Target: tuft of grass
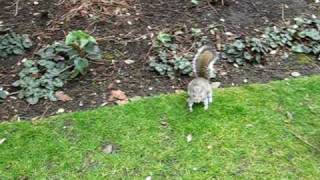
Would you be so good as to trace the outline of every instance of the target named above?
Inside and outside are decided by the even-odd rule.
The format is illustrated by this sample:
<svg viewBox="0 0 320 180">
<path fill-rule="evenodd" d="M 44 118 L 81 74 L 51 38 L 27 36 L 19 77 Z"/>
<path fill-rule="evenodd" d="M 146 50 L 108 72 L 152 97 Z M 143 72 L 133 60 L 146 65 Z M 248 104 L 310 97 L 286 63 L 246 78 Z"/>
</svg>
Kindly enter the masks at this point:
<svg viewBox="0 0 320 180">
<path fill-rule="evenodd" d="M 195 111 L 190 114 L 186 105 L 186 94 L 172 95 L 162 95 L 157 97 L 147 98 L 124 106 L 101 108 L 94 110 L 61 115 L 37 122 L 28 122 L 4 123 L 0 124 L 0 139 L 5 138 L 5 142 L 0 145 L 0 179 L 17 179 L 21 178 L 38 179 L 143 179 L 150 175 L 154 179 L 232 179 L 236 178 L 245 179 L 314 179 L 320 175 L 320 76 L 316 76 L 287 81 L 275 82 L 264 85 L 250 85 L 238 88 L 219 89 L 215 91 L 214 103 L 206 113 L 201 106 L 196 106 Z M 113 144 L 116 148 L 115 153 L 107 154 L 102 151 L 102 147 L 107 144 Z M 190 133 L 192 137 L 191 142 L 187 142 L 187 137 Z"/>
</svg>

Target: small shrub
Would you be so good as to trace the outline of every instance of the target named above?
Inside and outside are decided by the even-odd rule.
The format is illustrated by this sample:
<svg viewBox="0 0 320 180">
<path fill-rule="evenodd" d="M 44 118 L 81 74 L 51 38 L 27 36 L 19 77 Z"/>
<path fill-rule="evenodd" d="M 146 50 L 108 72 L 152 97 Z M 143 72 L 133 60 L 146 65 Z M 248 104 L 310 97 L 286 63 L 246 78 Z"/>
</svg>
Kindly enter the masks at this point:
<svg viewBox="0 0 320 180">
<path fill-rule="evenodd" d="M 228 58 L 230 62 L 234 62 L 241 65 L 246 62 L 251 63 L 260 63 L 271 50 L 285 47 L 293 52 L 311 54 L 319 56 L 320 52 L 320 20 L 311 18 L 303 18 L 299 17 L 294 19 L 294 24 L 287 27 L 267 27 L 263 33 L 260 38 L 252 38 L 238 39 L 233 42 L 229 43 L 224 46 L 224 52 Z"/>
<path fill-rule="evenodd" d="M 65 43 L 57 42 L 41 49 L 36 53 L 37 57 L 35 60 L 28 59 L 23 62 L 24 67 L 19 74 L 20 79 L 12 84 L 15 86 L 21 88 L 18 95 L 19 98 L 25 98 L 31 104 L 36 104 L 42 98 L 53 101 L 57 100 L 55 93 L 58 89 L 64 86 L 67 81 L 78 76 L 79 74 L 84 75 L 86 72 L 90 59 L 98 59 L 102 56 L 100 50 L 94 38 L 82 31 L 76 31 L 68 34 Z"/>
<path fill-rule="evenodd" d="M 23 34 L 25 35 L 20 35 L 13 32 L 11 32 L 4 35 L 0 36 L 0 58 L 5 58 L 11 55 L 20 55 L 26 52 L 24 51 L 32 47 L 32 42 L 28 36 L 29 35 Z"/>
<path fill-rule="evenodd" d="M 191 28 L 188 32 L 178 31 L 170 33 L 164 32 L 160 32 L 157 36 L 155 42 L 153 43 L 154 49 L 154 56 L 149 57 L 149 66 L 161 75 L 169 76 L 172 79 L 179 75 L 185 75 L 192 76 L 192 65 L 191 61 L 193 56 L 193 54 L 189 52 L 185 52 L 186 46 L 194 46 L 197 48 L 203 45 L 206 40 L 207 42 L 207 37 L 202 33 L 201 29 L 195 28 Z M 192 42 L 192 44 L 185 43 L 183 44 L 178 42 Z M 190 34 L 193 36 L 186 36 L 186 34 Z M 180 38 L 180 41 L 176 40 Z"/>
</svg>

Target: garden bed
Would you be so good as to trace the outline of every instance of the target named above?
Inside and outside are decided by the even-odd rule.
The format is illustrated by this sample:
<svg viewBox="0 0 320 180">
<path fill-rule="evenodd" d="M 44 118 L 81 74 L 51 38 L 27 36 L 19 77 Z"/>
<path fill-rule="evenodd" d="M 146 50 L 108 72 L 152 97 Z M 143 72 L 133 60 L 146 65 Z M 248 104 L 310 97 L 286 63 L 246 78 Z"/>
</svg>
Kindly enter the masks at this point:
<svg viewBox="0 0 320 180">
<path fill-rule="evenodd" d="M 97 17 L 90 10 L 81 12 L 83 16 L 91 16 L 91 18 L 86 17 L 72 16 L 71 10 L 76 7 L 69 6 L 58 0 L 46 1 L 32 1 L 28 0 L 18 3 L 0 0 L 0 20 L 5 27 L 9 27 L 16 32 L 29 34 L 36 43 L 32 51 L 27 54 L 0 60 L 0 85 L 10 92 L 18 91 L 10 85 L 18 78 L 17 74 L 21 69 L 21 61 L 43 46 L 56 40 L 62 40 L 69 31 L 77 29 L 86 30 L 96 37 L 101 48 L 105 52 L 103 61 L 91 64 L 88 74 L 69 82 L 62 90 L 74 100 L 66 102 L 52 102 L 44 100 L 35 105 L 30 105 L 24 100 L 19 99 L 13 95 L 6 99 L 0 106 L 0 120 L 17 119 L 30 119 L 37 116 L 46 116 L 54 114 L 61 108 L 67 111 L 73 111 L 114 104 L 109 101 L 111 90 L 118 89 L 126 93 L 129 97 L 144 96 L 173 92 L 185 88 L 190 78 L 181 75 L 173 80 L 151 71 L 147 64 L 150 53 L 151 39 L 150 34 L 155 34 L 164 29 L 185 28 L 205 28 L 211 24 L 215 24 L 223 27 L 225 31 L 238 35 L 256 35 L 267 26 L 283 24 L 282 18 L 289 20 L 297 16 L 314 14 L 319 16 L 319 6 L 312 1 L 292 0 L 277 1 L 273 0 L 260 0 L 226 1 L 226 5 L 202 3 L 198 6 L 192 5 L 189 0 L 158 1 L 150 0 L 125 1 L 129 4 L 121 4 L 105 10 L 103 16 Z M 222 86 L 236 86 L 246 83 L 263 83 L 273 80 L 289 78 L 292 72 L 298 72 L 303 75 L 316 74 L 320 72 L 320 63 L 312 57 L 299 55 L 283 60 L 276 54 L 263 65 L 247 65 L 238 67 L 223 60 L 217 64 L 219 73 L 216 81 L 222 82 Z M 125 60 L 134 60 L 133 64 L 127 64 Z M 193 48 L 189 50 L 194 52 L 197 50 Z M 68 21 L 64 17 L 71 17 Z"/>
</svg>

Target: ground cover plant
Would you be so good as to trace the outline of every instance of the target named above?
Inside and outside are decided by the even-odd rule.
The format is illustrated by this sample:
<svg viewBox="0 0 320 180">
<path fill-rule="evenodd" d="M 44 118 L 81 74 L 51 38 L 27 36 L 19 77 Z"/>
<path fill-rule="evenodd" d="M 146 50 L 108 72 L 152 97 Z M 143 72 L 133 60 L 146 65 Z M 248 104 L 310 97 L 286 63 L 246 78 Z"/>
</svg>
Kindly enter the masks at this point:
<svg viewBox="0 0 320 180">
<path fill-rule="evenodd" d="M 73 179 L 81 178 L 90 179 L 102 178 L 113 179 L 123 178 L 136 179 L 178 179 L 182 178 L 201 179 L 225 179 L 243 178 L 247 179 L 266 178 L 313 179 L 320 174 L 319 168 L 320 162 L 319 154 L 320 148 L 319 140 L 320 130 L 319 114 L 320 110 L 320 76 L 315 76 L 261 85 L 248 85 L 243 87 L 220 89 L 215 91 L 216 97 L 213 104 L 205 114 L 201 106 L 195 108 L 194 113 L 189 113 L 186 104 L 186 94 L 165 95 L 149 98 L 134 102 L 124 106 L 111 107 L 62 115 L 39 121 L 7 122 L 0 124 L 0 179 L 64 178 Z"/>
<path fill-rule="evenodd" d="M 34 104 L 38 103 L 40 99 L 45 98 L 54 101 L 59 100 L 55 92 L 64 86 L 65 82 L 78 76 L 79 74 L 84 75 L 89 65 L 89 60 L 96 59 L 101 59 L 101 53 L 96 41 L 93 37 L 82 31 L 72 31 L 67 36 L 65 42 L 56 42 L 41 49 L 37 53 L 39 59 L 35 60 L 29 59 L 25 59 L 23 63 L 24 68 L 19 73 L 19 78 L 21 78 L 12 84 L 16 87 L 19 87 L 18 96 L 20 99 L 25 98 L 30 104 Z"/>
<path fill-rule="evenodd" d="M 2 35 L 0 35 L 0 58 L 6 58 L 11 55 L 20 55 L 24 54 L 26 50 L 31 48 L 32 46 L 32 42 L 27 34 L 20 35 L 13 32 L 9 32 Z"/>
<path fill-rule="evenodd" d="M 280 49 L 285 50 L 285 53 L 301 53 L 314 55 L 316 59 L 320 59 L 320 19 L 315 17 L 314 18 L 302 17 L 297 17 L 292 20 L 291 25 L 287 25 L 283 27 L 274 26 L 265 28 L 264 33 L 258 37 L 250 37 L 246 36 L 238 37 L 230 42 L 219 42 L 221 47 L 223 48 L 224 57 L 230 62 L 242 65 L 246 63 L 255 63 L 257 64 L 266 63 L 268 55 L 273 51 L 276 51 Z M 203 33 L 201 29 L 192 29 L 192 40 L 185 40 L 187 32 L 177 31 L 170 34 L 161 32 L 155 38 L 154 48 L 156 49 L 156 55 L 150 57 L 150 67 L 161 75 L 166 75 L 172 78 L 180 74 L 192 76 L 192 70 L 191 65 L 194 54 L 182 53 L 186 52 L 185 47 L 188 44 L 185 42 L 193 42 L 189 46 L 198 48 L 203 44 L 208 44 L 208 37 Z M 211 29 L 216 29 L 213 33 L 217 33 L 217 29 L 216 28 L 208 28 Z M 174 39 L 185 39 L 178 41 Z"/>
</svg>

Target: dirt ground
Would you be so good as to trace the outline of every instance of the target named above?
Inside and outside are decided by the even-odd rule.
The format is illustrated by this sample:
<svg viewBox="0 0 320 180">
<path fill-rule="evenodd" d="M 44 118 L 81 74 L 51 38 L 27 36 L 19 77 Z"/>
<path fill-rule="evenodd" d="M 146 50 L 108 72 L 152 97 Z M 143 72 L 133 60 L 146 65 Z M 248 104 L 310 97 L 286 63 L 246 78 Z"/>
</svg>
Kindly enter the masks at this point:
<svg viewBox="0 0 320 180">
<path fill-rule="evenodd" d="M 0 120 L 19 119 L 30 119 L 37 116 L 48 116 L 54 114 L 61 108 L 68 112 L 97 107 L 104 105 L 112 105 L 112 102 L 108 102 L 108 98 L 112 89 L 119 89 L 123 91 L 130 97 L 155 95 L 161 93 L 169 93 L 185 88 L 191 78 L 182 76 L 173 80 L 159 75 L 155 72 L 150 71 L 147 63 L 151 42 L 150 34 L 155 33 L 163 29 L 182 26 L 204 28 L 211 24 L 219 24 L 223 26 L 225 31 L 240 35 L 254 35 L 269 25 L 282 24 L 282 16 L 288 19 L 301 15 L 309 15 L 314 14 L 319 16 L 319 6 L 312 1 L 296 0 L 225 0 L 225 5 L 204 2 L 197 6 L 192 5 L 189 0 L 127 0 L 128 4 L 120 4 L 118 10 L 116 7 L 105 10 L 104 15 L 94 19 L 94 12 L 79 12 L 79 14 L 88 14 L 92 17 L 74 16 L 68 22 L 64 17 L 74 7 L 63 0 L 29 0 L 19 1 L 18 6 L 15 0 L 0 0 L 0 20 L 5 28 L 12 28 L 15 32 L 29 34 L 36 43 L 32 51 L 23 56 L 18 56 L 0 60 L 0 85 L 11 92 L 18 91 L 10 85 L 17 79 L 16 73 L 21 69 L 20 63 L 23 58 L 29 57 L 42 46 L 57 40 L 62 40 L 68 31 L 76 29 L 86 30 L 97 38 L 100 46 L 105 53 L 104 60 L 90 65 L 89 73 L 70 82 L 63 88 L 64 92 L 74 99 L 68 102 L 53 102 L 42 100 L 39 104 L 31 106 L 14 96 L 10 96 L 4 103 L 0 104 Z M 285 61 L 275 55 L 264 65 L 248 65 L 237 67 L 227 62 L 220 62 L 217 66 L 219 74 L 215 81 L 221 82 L 223 87 L 240 85 L 246 83 L 263 83 L 273 80 L 281 80 L 290 77 L 291 72 L 299 72 L 303 75 L 312 75 L 320 72 L 320 62 L 307 58 L 298 58 L 294 55 Z M 126 64 L 124 60 L 133 60 L 134 64 Z"/>
</svg>

